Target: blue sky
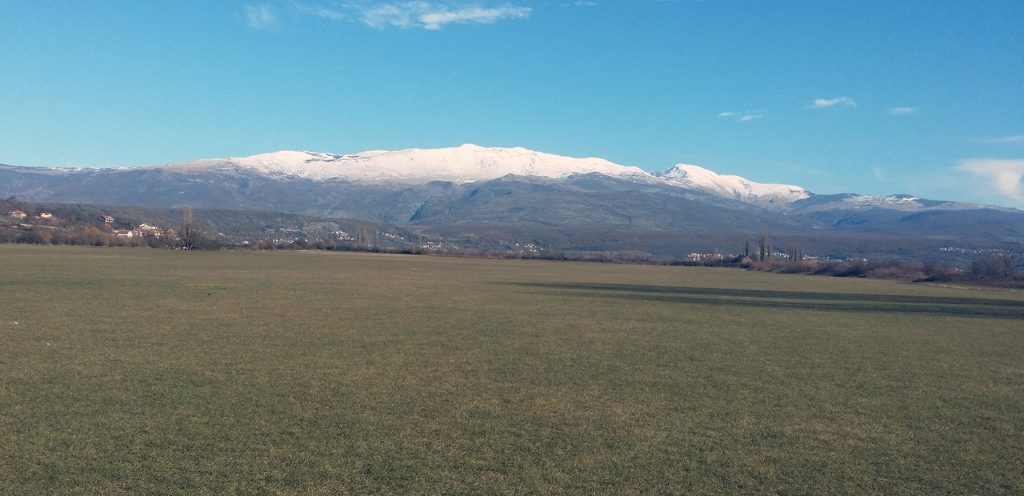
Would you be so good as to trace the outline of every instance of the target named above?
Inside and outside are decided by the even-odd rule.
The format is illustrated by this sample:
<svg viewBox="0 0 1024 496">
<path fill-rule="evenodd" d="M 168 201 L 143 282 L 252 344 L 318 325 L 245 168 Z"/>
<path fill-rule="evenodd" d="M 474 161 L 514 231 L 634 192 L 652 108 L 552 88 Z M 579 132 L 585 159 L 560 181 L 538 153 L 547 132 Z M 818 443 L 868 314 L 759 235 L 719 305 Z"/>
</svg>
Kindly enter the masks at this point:
<svg viewBox="0 0 1024 496">
<path fill-rule="evenodd" d="M 297 0 L 172 2 L 0 0 L 0 163 L 48 166 L 105 166 L 146 165 L 208 157 L 239 156 L 285 149 L 337 152 L 460 145 L 519 146 L 571 156 L 596 156 L 657 171 L 683 161 L 760 181 L 798 184 L 817 192 L 901 193 L 1024 207 L 1024 3 L 1020 1 L 803 1 L 653 0 L 363 1 Z"/>
</svg>

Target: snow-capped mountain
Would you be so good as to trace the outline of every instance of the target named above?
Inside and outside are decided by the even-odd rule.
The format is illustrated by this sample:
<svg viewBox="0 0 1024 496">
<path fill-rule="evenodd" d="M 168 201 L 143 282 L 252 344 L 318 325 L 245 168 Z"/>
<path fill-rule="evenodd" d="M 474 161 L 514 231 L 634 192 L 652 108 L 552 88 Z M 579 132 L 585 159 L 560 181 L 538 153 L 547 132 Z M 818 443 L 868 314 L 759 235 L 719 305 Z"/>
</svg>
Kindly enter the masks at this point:
<svg viewBox="0 0 1024 496">
<path fill-rule="evenodd" d="M 929 200 L 910 195 L 903 194 L 879 196 L 874 195 L 840 194 L 838 195 L 819 195 L 801 205 L 801 209 L 806 212 L 821 210 L 835 210 L 839 209 L 855 211 L 879 208 L 907 212 L 915 212 L 927 210 L 967 210 L 984 208 L 999 209 L 999 207 L 963 202 Z"/>
<path fill-rule="evenodd" d="M 597 158 L 566 157 L 518 148 L 489 148 L 465 145 L 451 148 L 363 152 L 349 155 L 286 151 L 243 157 L 199 160 L 157 166 L 98 169 L 52 169 L 0 165 L 0 199 L 14 195 L 24 201 L 212 209 L 279 212 L 329 218 L 357 219 L 469 239 L 548 241 L 555 245 L 588 250 L 616 249 L 685 254 L 694 249 L 724 249 L 729 243 L 766 234 L 789 237 L 811 251 L 844 255 L 923 253 L 969 241 L 976 250 L 1024 242 L 1024 211 L 980 205 L 930 200 L 904 195 L 814 194 L 799 186 L 759 183 L 737 176 L 721 175 L 696 165 L 681 164 L 657 174 Z"/>
<path fill-rule="evenodd" d="M 497 179 L 508 175 L 562 178 L 575 174 L 596 173 L 625 178 L 647 178 L 650 174 L 638 167 L 623 166 L 598 158 L 576 158 L 549 154 L 521 148 L 490 148 L 469 144 L 457 147 L 430 149 L 407 149 L 395 151 L 374 150 L 348 155 L 294 151 L 282 151 L 245 157 L 205 160 L 159 166 L 171 170 L 199 170 L 209 168 L 240 168 L 271 175 L 293 176 L 316 180 L 336 179 L 369 184 L 423 184 L 433 181 L 447 181 L 459 184 Z"/>
<path fill-rule="evenodd" d="M 799 186 L 780 184 L 768 184 L 754 182 L 742 177 L 733 175 L 720 175 L 712 171 L 699 166 L 687 164 L 679 164 L 673 168 L 657 176 L 664 182 L 674 186 L 698 190 L 718 196 L 756 204 L 763 206 L 777 206 L 784 205 L 812 196 L 807 190 Z"/>
<path fill-rule="evenodd" d="M 9 176 L 18 179 L 10 185 L 15 186 L 33 176 L 38 184 L 31 194 L 41 198 L 57 194 L 43 177 L 72 179 L 95 178 L 103 184 L 112 184 L 112 177 L 145 174 L 182 174 L 181 181 L 214 185 L 204 177 L 229 178 L 256 177 L 292 188 L 299 188 L 295 181 L 306 181 L 317 190 L 355 187 L 397 190 L 436 182 L 469 185 L 507 177 L 538 178 L 562 181 L 574 176 L 595 173 L 642 187 L 666 187 L 705 194 L 785 213 L 807 213 L 827 211 L 860 211 L 876 209 L 909 212 L 944 210 L 968 210 L 993 207 L 964 203 L 927 200 L 906 195 L 874 196 L 851 194 L 817 195 L 797 185 L 760 183 L 735 175 L 724 175 L 696 165 L 681 164 L 662 172 L 649 172 L 638 167 L 618 164 L 599 158 L 578 158 L 540 152 L 519 147 L 503 148 L 465 144 L 457 147 L 427 149 L 413 148 L 394 151 L 373 150 L 352 154 L 341 154 L 300 151 L 281 151 L 244 157 L 206 159 L 144 167 L 127 167 L 115 169 L 26 168 L 16 166 L 10 170 L 28 173 Z M 20 187 L 9 187 L 10 193 L 30 194 Z M 175 190 L 176 195 L 188 195 L 192 188 Z"/>
<path fill-rule="evenodd" d="M 511 175 L 516 176 L 561 179 L 576 174 L 598 173 L 631 181 L 652 184 L 664 184 L 767 207 L 779 207 L 810 196 L 809 192 L 798 186 L 757 183 L 739 176 L 721 175 L 700 166 L 681 164 L 662 173 L 650 173 L 638 167 L 621 165 L 599 158 L 577 158 L 544 153 L 523 148 L 495 148 L 466 144 L 458 147 L 429 149 L 414 148 L 395 151 L 376 150 L 344 155 L 298 151 L 281 151 L 245 157 L 201 160 L 153 167 L 171 171 L 238 170 L 252 171 L 271 176 L 289 176 L 315 180 L 339 180 L 367 184 L 417 185 L 437 181 L 446 181 L 458 184 L 492 180 Z"/>
</svg>

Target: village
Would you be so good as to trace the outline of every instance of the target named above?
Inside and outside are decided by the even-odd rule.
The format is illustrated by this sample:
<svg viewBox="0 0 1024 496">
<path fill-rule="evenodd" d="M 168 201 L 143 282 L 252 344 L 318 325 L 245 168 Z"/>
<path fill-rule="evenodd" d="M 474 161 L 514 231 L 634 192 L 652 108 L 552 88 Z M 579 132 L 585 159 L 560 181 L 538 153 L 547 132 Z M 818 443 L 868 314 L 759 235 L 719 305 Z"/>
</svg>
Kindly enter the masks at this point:
<svg viewBox="0 0 1024 496">
<path fill-rule="evenodd" d="M 31 214 L 19 208 L 5 212 L 5 221 L 0 226 L 7 228 L 8 236 L 0 236 L 4 241 L 25 242 L 59 242 L 68 244 L 119 245 L 153 245 L 145 240 L 174 241 L 174 231 L 160 226 L 155 222 L 144 222 L 132 225 L 119 225 L 115 217 L 108 214 L 100 215 L 87 224 L 79 222 L 67 222 L 51 211 L 39 211 Z M 14 239 L 7 239 L 16 230 L 19 235 Z"/>
</svg>

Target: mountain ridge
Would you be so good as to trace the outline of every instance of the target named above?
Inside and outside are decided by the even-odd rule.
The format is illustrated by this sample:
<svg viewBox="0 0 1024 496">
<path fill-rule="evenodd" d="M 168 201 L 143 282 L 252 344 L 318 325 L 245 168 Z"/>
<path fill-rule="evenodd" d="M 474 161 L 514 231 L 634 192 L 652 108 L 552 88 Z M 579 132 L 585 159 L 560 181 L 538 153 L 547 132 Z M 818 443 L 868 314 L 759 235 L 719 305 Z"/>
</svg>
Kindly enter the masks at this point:
<svg viewBox="0 0 1024 496">
<path fill-rule="evenodd" d="M 650 172 L 600 159 L 564 157 L 520 148 L 489 148 L 467 145 L 444 149 L 375 150 L 348 155 L 287 151 L 236 158 L 199 160 L 152 166 L 109 169 L 64 169 L 0 166 L 0 194 L 29 201 L 271 211 L 320 217 L 357 219 L 453 237 L 512 239 L 592 250 L 608 247 L 685 255 L 690 250 L 725 248 L 771 233 L 823 254 L 841 256 L 929 256 L 947 247 L 977 250 L 1024 243 L 1024 211 L 994 206 L 924 199 L 909 195 L 816 194 L 798 186 L 755 182 L 739 176 L 721 175 L 697 165 L 680 164 L 664 172 Z"/>
<path fill-rule="evenodd" d="M 830 199 L 829 209 L 840 208 L 855 210 L 878 208 L 911 211 L 934 209 L 997 209 L 1005 211 L 1020 211 L 1012 208 L 952 201 L 928 200 L 905 194 L 879 195 L 863 195 L 852 193 L 820 195 L 796 185 L 757 182 L 738 175 L 720 174 L 702 166 L 680 163 L 666 170 L 653 172 L 634 166 L 621 165 L 598 157 L 571 157 L 536 151 L 521 147 L 487 147 L 471 144 L 456 147 L 436 148 L 410 148 L 398 150 L 369 150 L 352 154 L 284 150 L 240 157 L 211 158 L 144 166 L 101 168 L 26 167 L 0 164 L 8 170 L 52 175 L 117 173 L 147 171 L 182 173 L 255 173 L 274 178 L 298 178 L 316 181 L 342 181 L 384 187 L 406 187 L 438 182 L 465 184 L 494 180 L 507 176 L 563 179 L 573 175 L 597 173 L 638 183 L 661 184 L 696 191 L 776 210 L 819 209 L 822 199 Z"/>
<path fill-rule="evenodd" d="M 464 144 L 458 147 L 436 148 L 410 148 L 399 150 L 372 150 L 349 154 L 284 150 L 242 157 L 212 158 L 137 167 L 121 167 L 114 169 L 38 168 L 55 172 L 98 170 L 162 170 L 185 173 L 216 170 L 223 171 L 251 171 L 272 176 L 295 177 L 321 181 L 342 180 L 367 184 L 417 185 L 435 181 L 447 181 L 460 184 L 498 179 L 507 175 L 561 179 L 574 174 L 599 173 L 643 183 L 662 183 L 762 205 L 787 204 L 810 195 L 804 188 L 791 185 L 760 183 L 739 176 L 721 175 L 698 165 L 680 164 L 660 172 L 650 172 L 638 167 L 618 164 L 598 157 L 572 157 L 541 152 L 519 147 L 484 147 L 472 144 Z"/>
</svg>

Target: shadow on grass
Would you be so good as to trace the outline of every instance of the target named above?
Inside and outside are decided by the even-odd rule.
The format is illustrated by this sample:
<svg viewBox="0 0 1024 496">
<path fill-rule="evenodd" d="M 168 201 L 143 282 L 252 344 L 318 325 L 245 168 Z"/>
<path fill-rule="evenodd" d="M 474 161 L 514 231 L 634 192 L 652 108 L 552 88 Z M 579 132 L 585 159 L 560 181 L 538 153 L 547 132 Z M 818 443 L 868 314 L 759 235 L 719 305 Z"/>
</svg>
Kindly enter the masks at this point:
<svg viewBox="0 0 1024 496">
<path fill-rule="evenodd" d="M 557 295 L 599 297 L 632 300 L 753 307 L 782 308 L 873 313 L 880 312 L 903 313 L 919 313 L 976 317 L 1016 319 L 1024 319 L 1024 302 L 994 299 L 938 297 L 924 296 L 809 292 L 659 286 L 616 284 L 570 283 L 508 283 L 515 286 L 544 290 L 537 293 Z"/>
</svg>

